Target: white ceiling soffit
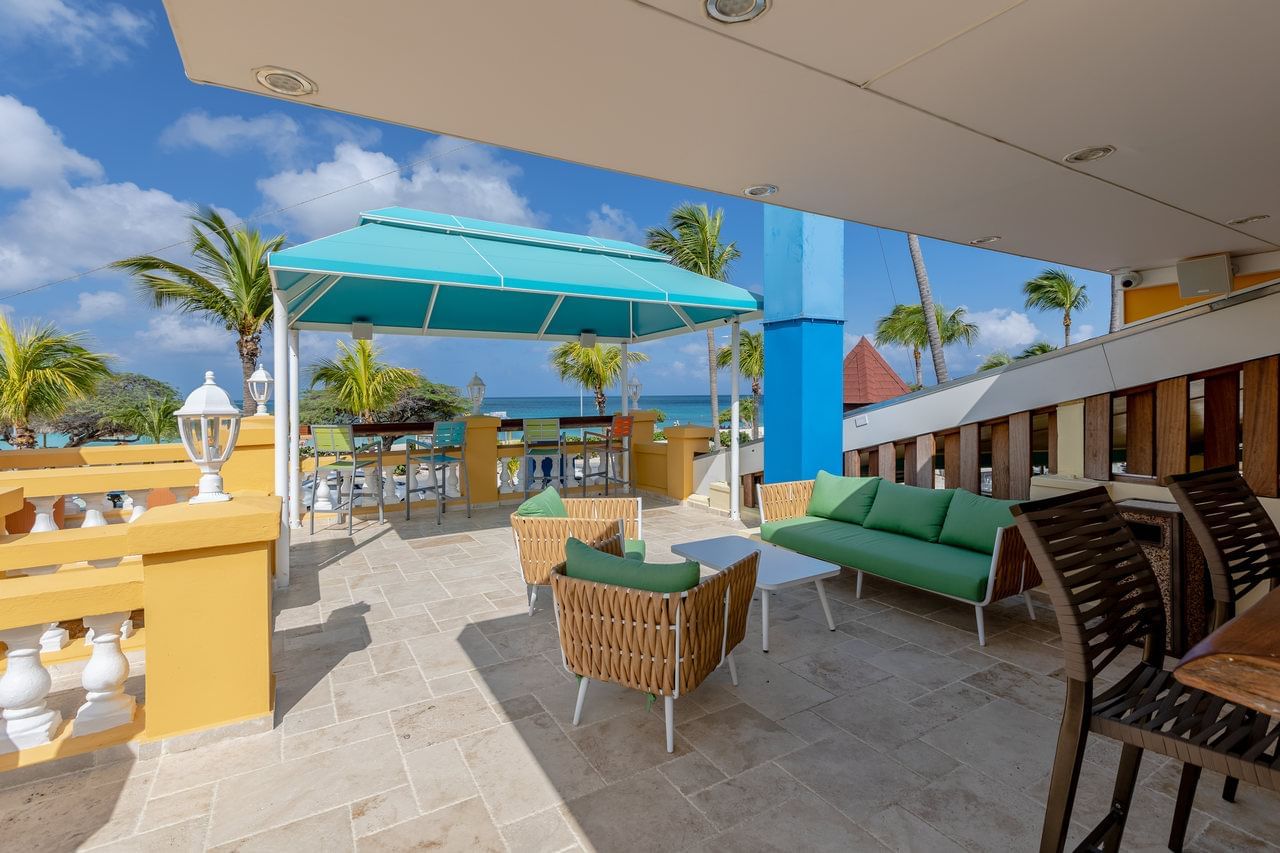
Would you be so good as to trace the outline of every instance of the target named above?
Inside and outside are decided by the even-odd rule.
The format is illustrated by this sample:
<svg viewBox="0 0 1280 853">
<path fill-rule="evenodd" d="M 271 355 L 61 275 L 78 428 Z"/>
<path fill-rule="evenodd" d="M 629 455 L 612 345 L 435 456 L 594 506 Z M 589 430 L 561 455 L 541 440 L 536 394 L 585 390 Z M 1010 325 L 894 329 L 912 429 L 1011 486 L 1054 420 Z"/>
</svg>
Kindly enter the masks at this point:
<svg viewBox="0 0 1280 853">
<path fill-rule="evenodd" d="M 1280 2 L 1233 0 L 1228 15 L 1218 4 L 1148 0 L 1029 0 L 1011 5 L 1007 0 L 771 0 L 769 11 L 753 22 L 723 27 L 703 17 L 704 0 L 495 0 L 483 3 L 345 3 L 334 0 L 223 1 L 165 0 L 189 77 L 264 95 L 252 69 L 269 64 L 295 69 L 315 80 L 320 92 L 304 99 L 315 105 L 605 168 L 733 194 L 754 183 L 777 184 L 777 204 L 963 243 L 995 233 L 1002 251 L 1095 269 L 1160 267 L 1196 254 L 1260 252 L 1280 246 L 1280 175 L 1269 150 L 1280 135 L 1280 64 L 1270 62 L 1268 36 L 1280 31 Z M 1076 147 L 1116 144 L 1118 153 L 1091 165 L 1068 167 L 1059 158 Z M 1273 213 L 1273 220 L 1237 229 L 1219 223 L 1253 213 Z"/>
</svg>

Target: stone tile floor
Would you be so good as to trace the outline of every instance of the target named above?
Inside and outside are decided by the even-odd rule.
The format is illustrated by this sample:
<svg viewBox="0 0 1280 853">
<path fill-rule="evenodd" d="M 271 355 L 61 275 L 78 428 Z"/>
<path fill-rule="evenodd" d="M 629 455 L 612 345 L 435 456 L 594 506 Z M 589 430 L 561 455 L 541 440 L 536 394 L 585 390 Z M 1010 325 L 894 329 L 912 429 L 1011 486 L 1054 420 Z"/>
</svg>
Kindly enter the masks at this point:
<svg viewBox="0 0 1280 853">
<path fill-rule="evenodd" d="M 431 519 L 359 525 L 354 541 L 338 528 L 294 539 L 292 587 L 276 597 L 277 725 L 271 730 L 179 752 L 111 750 L 58 766 L 59 776 L 0 774 L 0 848 L 7 850 L 581 850 L 880 850 L 1036 850 L 1063 691 L 1053 613 L 1040 602 L 1038 622 L 1029 621 L 1020 604 L 994 608 L 988 617 L 989 646 L 978 647 L 970 608 L 870 579 L 860 601 L 848 576 L 829 585 L 838 629 L 828 632 L 812 589 L 783 593 L 774 609 L 771 654 L 760 654 L 758 617 L 738 655 L 739 687 L 722 671 L 677 703 L 677 750 L 665 753 L 660 703 L 649 711 L 641 694 L 592 683 L 581 727 L 570 725 L 576 685 L 562 667 L 547 594 L 532 618 L 526 611 L 505 509 L 450 514 L 441 528 Z M 1280 798 L 1245 784 L 1235 805 L 1220 801 L 1220 779 L 1205 774 L 1189 833 L 1191 850 L 1266 849 L 1280 838 Z M 1124 849 L 1163 850 L 1180 768 L 1157 757 L 1145 760 Z M 664 559 L 675 542 L 746 530 L 706 511 L 646 500 L 645 531 L 652 558 Z M 1105 812 L 1119 751 L 1113 742 L 1090 740 L 1071 844 Z"/>
</svg>

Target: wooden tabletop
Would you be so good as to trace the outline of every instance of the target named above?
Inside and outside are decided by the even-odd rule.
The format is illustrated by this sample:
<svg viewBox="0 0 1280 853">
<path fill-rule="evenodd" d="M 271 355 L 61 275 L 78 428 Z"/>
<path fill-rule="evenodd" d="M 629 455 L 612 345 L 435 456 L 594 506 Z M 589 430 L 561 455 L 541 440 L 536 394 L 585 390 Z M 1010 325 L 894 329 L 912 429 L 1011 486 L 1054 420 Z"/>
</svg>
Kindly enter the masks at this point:
<svg viewBox="0 0 1280 853">
<path fill-rule="evenodd" d="M 1280 716 L 1280 587 L 1267 594 L 1262 600 L 1212 633 L 1188 652 L 1174 671 L 1177 680 L 1193 688 L 1198 688 L 1272 716 Z"/>
</svg>

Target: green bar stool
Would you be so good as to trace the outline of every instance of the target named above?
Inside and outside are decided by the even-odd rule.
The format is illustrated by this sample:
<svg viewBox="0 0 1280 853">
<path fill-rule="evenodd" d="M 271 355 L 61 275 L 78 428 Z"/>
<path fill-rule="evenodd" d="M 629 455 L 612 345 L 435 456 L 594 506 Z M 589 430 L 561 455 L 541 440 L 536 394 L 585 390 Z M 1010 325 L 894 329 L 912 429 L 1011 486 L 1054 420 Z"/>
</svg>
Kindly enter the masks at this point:
<svg viewBox="0 0 1280 853">
<path fill-rule="evenodd" d="M 532 470 L 526 469 L 524 483 L 525 498 L 529 496 L 531 483 L 537 473 L 538 459 L 551 459 L 551 474 L 543 477 L 545 485 L 550 485 L 551 480 L 558 477 L 554 470 L 556 465 L 562 464 L 563 454 L 563 439 L 558 418 L 523 419 L 522 435 L 524 457 L 531 463 Z"/>
<path fill-rule="evenodd" d="M 465 461 L 466 421 L 458 420 L 435 422 L 429 442 L 421 442 L 406 436 L 406 492 L 405 507 L 406 519 L 410 518 L 410 466 L 417 465 L 428 467 L 435 484 L 422 486 L 417 489 L 423 492 L 434 491 L 437 499 L 437 523 L 441 524 L 447 498 L 447 473 L 450 465 L 459 465 L 461 488 L 466 500 L 467 518 L 471 517 L 471 506 L 468 468 Z"/>
<path fill-rule="evenodd" d="M 361 449 L 357 447 L 351 425 L 311 425 L 310 430 L 315 463 L 313 473 L 310 508 L 310 532 L 315 533 L 316 497 L 322 475 L 327 480 L 329 473 L 334 472 L 339 473 L 338 492 L 338 503 L 333 506 L 333 510 L 341 515 L 345 507 L 347 518 L 349 535 L 353 533 L 354 512 L 356 497 L 356 473 L 364 473 L 366 487 L 369 482 L 369 473 L 365 469 L 371 469 L 378 481 L 377 494 L 379 524 L 384 521 L 384 499 L 382 485 L 383 468 L 381 439 L 371 443 L 376 449 L 376 460 L 360 460 Z M 343 474 L 350 475 L 350 490 L 346 499 L 341 498 L 341 479 Z M 322 462 L 322 456 L 333 456 L 333 462 Z"/>
</svg>

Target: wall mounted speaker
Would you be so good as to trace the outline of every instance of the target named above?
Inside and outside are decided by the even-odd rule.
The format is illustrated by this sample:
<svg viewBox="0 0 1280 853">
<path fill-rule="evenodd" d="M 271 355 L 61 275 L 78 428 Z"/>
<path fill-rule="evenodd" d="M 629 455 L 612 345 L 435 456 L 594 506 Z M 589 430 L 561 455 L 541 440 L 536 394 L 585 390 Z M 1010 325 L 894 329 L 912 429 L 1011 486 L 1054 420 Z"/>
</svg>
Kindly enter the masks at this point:
<svg viewBox="0 0 1280 853">
<path fill-rule="evenodd" d="M 1230 292 L 1233 278 L 1232 265 L 1228 254 L 1220 254 L 1211 256 L 1192 259 L 1179 262 L 1176 267 L 1180 295 L 1184 298 L 1197 298 L 1212 295 L 1226 294 Z"/>
</svg>

